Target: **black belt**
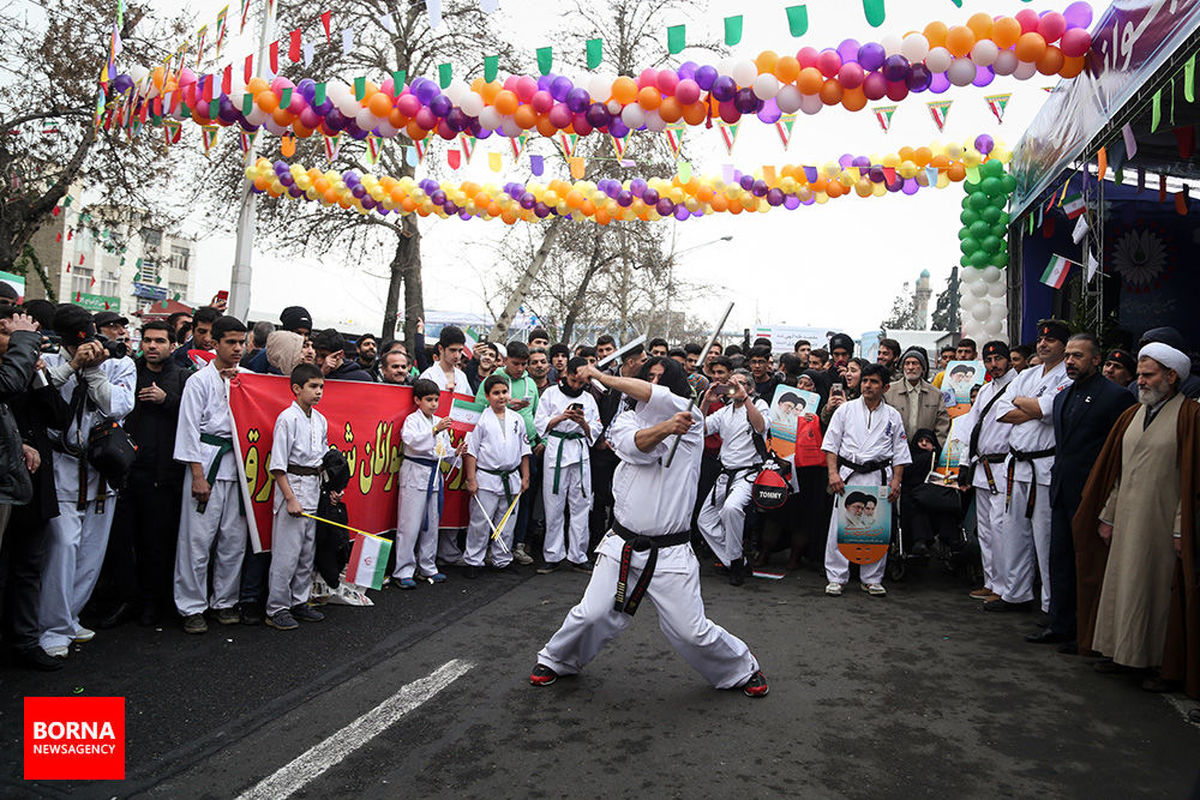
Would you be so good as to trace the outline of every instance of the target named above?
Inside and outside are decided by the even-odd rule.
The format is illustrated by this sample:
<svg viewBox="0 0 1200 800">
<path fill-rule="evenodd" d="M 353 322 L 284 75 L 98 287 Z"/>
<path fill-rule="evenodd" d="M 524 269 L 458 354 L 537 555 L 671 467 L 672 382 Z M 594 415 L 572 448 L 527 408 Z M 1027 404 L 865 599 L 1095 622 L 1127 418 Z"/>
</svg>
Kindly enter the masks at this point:
<svg viewBox="0 0 1200 800">
<path fill-rule="evenodd" d="M 722 467 L 710 493 L 710 503 L 716 505 L 716 498 L 717 484 L 721 475 L 726 475 L 731 482 L 740 472 L 747 470 L 757 470 L 761 469 L 761 463 L 732 468 L 726 468 Z"/>
<path fill-rule="evenodd" d="M 660 548 L 685 544 L 690 541 L 690 531 L 652 536 L 647 536 L 633 532 L 614 520 L 612 530 L 625 541 L 621 553 L 619 577 L 614 602 L 614 610 L 634 616 L 654 573 L 657 561 L 657 552 Z M 647 558 L 641 574 L 632 592 L 627 595 L 628 575 L 634 551 L 647 553 Z"/>
<path fill-rule="evenodd" d="M 1001 463 L 1006 460 L 1008 454 L 1002 453 L 996 453 L 994 454 L 980 454 L 977 459 L 983 466 L 985 474 L 990 490 L 993 495 L 998 494 L 998 492 L 991 467 L 991 464 Z"/>
<path fill-rule="evenodd" d="M 1030 452 L 1025 452 L 1009 447 L 1013 459 L 1009 461 L 1007 473 L 1008 486 L 1006 488 L 1006 513 L 1011 504 L 1013 483 L 1016 463 L 1021 462 L 1031 463 L 1037 459 L 1055 455 L 1055 448 L 1051 447 L 1040 451 Z M 1034 472 L 1025 512 L 1025 517 L 1031 520 L 1035 508 L 1036 492 L 1036 470 Z"/>
<path fill-rule="evenodd" d="M 838 466 L 848 468 L 854 473 L 863 474 L 869 474 L 878 471 L 881 476 L 881 485 L 887 484 L 887 469 L 891 464 L 891 459 L 881 459 L 861 464 L 852 461 L 838 454 L 837 459 Z"/>
<path fill-rule="evenodd" d="M 299 465 L 288 464 L 286 470 L 287 474 L 292 474 L 300 476 L 318 476 L 320 471 L 318 467 L 311 467 Z"/>
</svg>

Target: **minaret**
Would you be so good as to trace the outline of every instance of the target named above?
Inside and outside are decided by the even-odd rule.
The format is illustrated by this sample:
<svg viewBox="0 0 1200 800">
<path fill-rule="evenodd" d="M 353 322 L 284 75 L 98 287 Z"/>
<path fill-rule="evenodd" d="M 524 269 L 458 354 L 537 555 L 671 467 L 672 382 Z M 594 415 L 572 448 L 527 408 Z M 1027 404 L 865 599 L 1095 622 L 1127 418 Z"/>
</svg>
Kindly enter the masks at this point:
<svg viewBox="0 0 1200 800">
<path fill-rule="evenodd" d="M 915 314 L 920 330 L 928 330 L 928 307 L 931 296 L 930 279 L 930 274 L 928 270 L 923 270 L 916 284 L 914 295 Z"/>
</svg>

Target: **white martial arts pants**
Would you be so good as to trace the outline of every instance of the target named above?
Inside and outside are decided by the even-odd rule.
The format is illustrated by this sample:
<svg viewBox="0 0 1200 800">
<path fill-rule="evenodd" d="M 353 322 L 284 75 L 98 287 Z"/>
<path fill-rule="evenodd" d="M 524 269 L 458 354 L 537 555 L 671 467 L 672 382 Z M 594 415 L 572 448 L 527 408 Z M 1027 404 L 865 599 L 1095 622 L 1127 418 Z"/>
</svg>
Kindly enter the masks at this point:
<svg viewBox="0 0 1200 800">
<path fill-rule="evenodd" d="M 464 554 L 458 545 L 458 528 L 439 530 L 437 541 L 436 558 L 445 563 L 455 565 L 460 565 L 464 563 Z"/>
<path fill-rule="evenodd" d="M 400 487 L 398 519 L 393 577 L 400 578 L 413 578 L 418 567 L 422 577 L 431 577 L 439 571 L 436 564 L 439 542 L 438 526 L 440 521 L 439 496 L 437 492 L 428 493 L 424 488 Z M 426 529 L 420 531 L 424 520 Z"/>
<path fill-rule="evenodd" d="M 39 608 L 40 645 L 45 649 L 69 645 L 80 628 L 79 615 L 95 587 L 104 558 L 117 500 L 114 495 L 106 498 L 103 513 L 97 513 L 95 500 L 90 501 L 83 511 L 76 509 L 76 502 L 63 500 L 58 503 L 59 515 L 48 522 L 49 532 L 42 569 Z"/>
<path fill-rule="evenodd" d="M 583 471 L 580 463 L 561 466 L 559 478 L 559 492 L 554 494 L 553 465 L 547 465 L 543 474 L 543 499 L 545 514 L 544 560 L 548 563 L 558 563 L 564 558 L 577 565 L 588 561 L 587 551 L 589 540 L 588 516 L 591 508 L 590 487 L 585 487 L 582 481 Z M 568 529 L 564 535 L 564 525 L 568 504 L 569 509 Z"/>
<path fill-rule="evenodd" d="M 849 491 L 844 491 L 842 495 L 836 498 L 830 520 L 825 557 L 825 569 L 828 582 L 843 584 L 849 582 L 850 563 L 838 548 L 838 536 L 837 525 L 839 508 Z M 868 584 L 882 584 L 886 569 L 887 555 L 873 563 L 859 565 L 860 582 Z M 855 473 L 845 480 L 845 486 L 860 485 L 878 486 L 879 472 L 874 472 L 866 475 Z M 897 512 L 894 506 L 893 515 Z"/>
<path fill-rule="evenodd" d="M 1011 603 L 1022 603 L 1034 599 L 1033 582 L 1035 560 L 1041 575 L 1041 588 L 1040 607 L 1046 613 L 1049 609 L 1050 584 L 1049 560 L 1052 512 L 1048 485 L 1032 484 L 1028 481 L 1014 480 L 1011 489 L 1011 500 L 1004 519 L 1003 531 L 1000 537 L 1003 569 L 1007 576 L 1002 599 Z M 1032 519 L 1025 517 L 1031 485 L 1036 485 L 1036 502 Z"/>
<path fill-rule="evenodd" d="M 492 492 L 480 489 L 475 496 L 479 502 L 471 501 L 471 511 L 464 556 L 466 565 L 479 567 L 484 565 L 485 555 L 490 565 L 502 568 L 511 563 L 514 534 L 519 507 L 519 502 L 505 522 L 500 538 L 504 545 L 492 538 L 492 528 L 488 523 L 489 517 L 493 526 L 498 527 L 508 508 L 509 503 L 502 492 Z"/>
<path fill-rule="evenodd" d="M 174 596 L 177 609 L 182 616 L 204 613 L 207 608 L 220 609 L 233 607 L 238 601 L 242 563 L 248 538 L 248 529 L 245 517 L 239 510 L 239 486 L 236 480 L 217 480 L 213 482 L 209 499 L 203 514 L 197 512 L 197 501 L 191 496 L 191 476 L 186 474 L 183 483 L 183 500 L 175 565 Z M 208 597 L 208 568 L 214 542 L 212 596 Z"/>
<path fill-rule="evenodd" d="M 281 503 L 274 513 L 271 543 L 271 558 L 268 597 L 265 609 L 267 616 L 307 602 L 310 596 L 315 552 L 315 520 L 305 517 L 292 517 L 287 511 L 286 503 Z"/>
<path fill-rule="evenodd" d="M 697 521 L 697 525 L 706 542 L 720 561 L 727 567 L 742 557 L 745 515 L 752 496 L 752 482 L 746 478 L 751 474 L 748 469 L 732 477 L 727 473 L 720 473 L 712 492 L 705 496 Z"/>
<path fill-rule="evenodd" d="M 1007 479 L 999 467 L 993 467 L 993 478 L 998 492 L 994 495 L 988 487 L 975 487 L 975 495 L 978 539 L 980 548 L 983 573 L 983 587 L 1002 597 L 1008 584 L 1008 575 L 1000 555 L 1005 519 L 1005 508 Z"/>
<path fill-rule="evenodd" d="M 649 583 L 646 594 L 656 608 L 661 630 L 674 649 L 715 688 L 724 689 L 743 685 L 760 667 L 744 642 L 707 618 L 700 590 L 699 565 L 693 559 L 693 568 L 687 573 L 655 571 Z M 618 560 L 602 553 L 597 556 L 595 567 L 582 599 L 567 615 L 561 627 L 538 654 L 537 661 L 561 675 L 576 674 L 593 659 L 606 644 L 631 623 L 633 616 L 614 610 L 614 600 L 620 569 Z M 642 570 L 631 568 L 626 582 L 631 591 L 640 577 Z"/>
</svg>

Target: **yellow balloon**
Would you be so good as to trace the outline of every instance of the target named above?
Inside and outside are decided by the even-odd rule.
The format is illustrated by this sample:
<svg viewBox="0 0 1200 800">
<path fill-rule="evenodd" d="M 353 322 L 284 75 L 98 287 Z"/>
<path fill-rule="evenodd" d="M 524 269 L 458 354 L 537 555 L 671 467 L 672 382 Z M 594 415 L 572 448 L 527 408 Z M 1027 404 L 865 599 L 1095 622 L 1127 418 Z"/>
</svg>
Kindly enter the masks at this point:
<svg viewBox="0 0 1200 800">
<path fill-rule="evenodd" d="M 829 198 L 827 194 L 823 192 L 818 192 L 815 196 L 815 202 L 822 205 L 828 202 Z"/>
<path fill-rule="evenodd" d="M 872 191 L 874 196 L 879 197 L 885 196 L 888 192 L 885 183 L 878 183 L 873 185 Z"/>
<path fill-rule="evenodd" d="M 897 154 L 891 153 L 892 154 L 885 155 L 879 163 L 884 167 L 896 169 L 900 166 L 901 160 Z"/>
</svg>

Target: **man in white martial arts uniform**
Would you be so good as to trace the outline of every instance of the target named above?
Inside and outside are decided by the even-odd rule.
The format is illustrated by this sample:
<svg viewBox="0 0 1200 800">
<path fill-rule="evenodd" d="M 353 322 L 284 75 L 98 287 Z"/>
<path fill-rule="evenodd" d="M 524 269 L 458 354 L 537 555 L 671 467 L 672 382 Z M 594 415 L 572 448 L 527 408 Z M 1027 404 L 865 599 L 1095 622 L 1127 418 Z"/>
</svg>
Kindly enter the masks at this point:
<svg viewBox="0 0 1200 800">
<path fill-rule="evenodd" d="M 545 564 L 537 569 L 539 574 L 547 574 L 557 569 L 565 557 L 576 571 L 591 572 L 588 556 L 588 518 L 591 507 L 590 445 L 601 427 L 598 405 L 590 392 L 586 391 L 588 382 L 584 372 L 589 362 L 581 356 L 568 360 L 565 375 L 558 384 L 547 389 L 540 399 L 535 420 L 537 435 L 545 441 L 542 488 L 546 527 L 543 551 Z M 569 504 L 570 514 L 564 545 L 564 518 Z"/>
<path fill-rule="evenodd" d="M 1006 477 L 1006 510 L 999 550 L 999 570 L 1007 576 L 1001 597 L 985 601 L 984 610 L 1000 612 L 1025 609 L 1034 601 L 1033 582 L 1035 562 L 1041 576 L 1040 609 L 1048 612 L 1050 595 L 1049 562 L 1052 516 L 1050 497 L 1051 470 L 1054 462 L 1055 438 L 1052 413 L 1055 396 L 1072 384 L 1066 370 L 1065 351 L 1070 332 L 1066 324 L 1058 320 L 1047 320 L 1039 323 L 1036 347 L 1041 364 L 1019 373 L 995 407 L 999 422 L 1011 424 Z"/>
<path fill-rule="evenodd" d="M 729 582 L 735 586 L 744 584 L 746 562 L 743 556 L 743 538 L 746 509 L 751 500 L 753 482 L 761 468 L 762 458 L 754 440 L 755 433 L 761 437 L 765 430 L 770 406 L 760 397 L 751 398 L 753 376 L 745 370 L 737 370 L 732 376 L 728 385 L 734 389 L 729 402 L 705 418 L 705 436 L 718 435 L 721 439 L 719 454 L 721 471 L 711 492 L 703 499 L 697 522 L 698 528 L 715 555 L 729 570 Z M 714 384 L 705 395 L 700 405 L 707 408 L 725 386 Z"/>
<path fill-rule="evenodd" d="M 208 630 L 203 613 L 211 606 L 222 626 L 239 623 L 240 615 L 237 608 L 241 571 L 248 535 L 240 481 L 238 478 L 239 465 L 233 451 L 233 421 L 228 398 L 228 381 L 238 372 L 243 351 L 246 328 L 236 317 L 222 316 L 212 324 L 215 358 L 186 381 L 180 405 L 174 457 L 189 469 L 183 480 L 183 504 L 176 553 L 174 599 L 186 633 L 201 634 Z M 208 567 L 213 556 L 212 594 L 210 599 Z"/>
<path fill-rule="evenodd" d="M 507 567 L 512 561 L 513 534 L 518 510 L 512 503 L 529 487 L 529 459 L 531 454 L 525 421 L 518 412 L 507 408 L 510 397 L 508 378 L 493 374 L 484 381 L 484 390 L 490 406 L 482 412 L 475 428 L 467 435 L 467 450 L 463 460 L 465 486 L 473 496 L 464 557 L 467 566 L 465 576 L 471 578 L 476 577 L 486 558 L 491 565 L 500 569 Z M 493 537 L 493 527 L 501 532 L 498 540 Z"/>
<path fill-rule="evenodd" d="M 895 503 L 899 496 L 903 467 L 912 461 L 902 417 L 897 409 L 883 402 L 883 395 L 891 375 L 883 365 L 871 364 L 863 368 L 860 380 L 861 396 L 838 407 L 833 414 L 821 448 L 826 454 L 830 488 L 836 494 L 844 496 L 847 485 L 888 485 L 890 502 Z M 839 597 L 849 579 L 849 561 L 838 549 L 838 509 L 836 503 L 831 516 L 825 556 L 827 583 L 825 594 Z M 887 559 L 886 554 L 879 561 L 860 565 L 860 586 L 872 596 L 886 596 L 886 591 L 882 584 Z"/>
<path fill-rule="evenodd" d="M 129 357 L 113 358 L 96 338 L 92 315 L 78 306 L 65 306 L 55 313 L 54 326 L 62 341 L 62 352 L 43 354 L 51 385 L 58 387 L 64 400 L 72 404 L 72 420 L 65 430 L 49 432 L 56 452 L 53 467 L 59 514 L 49 521 L 41 579 L 38 616 L 40 646 L 51 657 L 66 658 L 72 641 L 89 641 L 95 633 L 79 625 L 79 615 L 95 587 L 105 554 L 116 505 L 115 493 L 87 463 L 86 454 L 89 435 L 94 425 L 105 417 L 120 422 L 132 411 L 135 402 L 136 366 Z"/>
<path fill-rule="evenodd" d="M 680 655 L 718 689 L 741 687 L 749 697 L 766 696 L 769 686 L 756 660 L 744 642 L 706 618 L 700 592 L 699 563 L 690 545 L 690 520 L 695 501 L 704 436 L 701 414 L 690 404 L 691 391 L 683 367 L 668 358 L 653 358 L 641 369 L 641 379 L 610 376 L 591 367 L 585 375 L 629 396 L 633 407 L 619 414 L 610 427 L 609 440 L 620 461 L 614 480 L 614 526 L 597 547 L 596 565 L 581 601 L 567 615 L 562 626 L 539 652 L 529 680 L 535 686 L 551 685 L 559 675 L 576 674 L 597 655 L 601 648 L 628 626 L 644 595 L 654 603 L 664 635 Z M 669 467 L 665 464 L 676 436 L 680 442 Z"/>
<path fill-rule="evenodd" d="M 418 377 L 435 383 L 439 390 L 468 395 L 472 393 L 468 379 L 459 365 L 462 357 L 466 339 L 462 330 L 455 326 L 447 325 L 442 328 L 435 349 L 437 360 Z M 458 530 L 451 529 L 439 532 L 436 559 L 449 564 L 460 565 L 464 563 L 463 551 L 458 544 Z"/>
<path fill-rule="evenodd" d="M 279 630 L 291 630 L 298 627 L 298 621 L 317 622 L 324 620 L 324 614 L 307 604 L 311 589 L 315 546 L 315 520 L 302 514 L 315 514 L 320 498 L 321 481 L 320 469 L 328 444 L 326 419 L 315 407 L 323 395 L 324 379 L 322 370 L 315 365 L 302 363 L 294 368 L 290 377 L 290 388 L 296 400 L 278 415 L 273 430 L 270 470 L 276 482 L 274 490 L 270 574 L 265 624 Z M 331 493 L 332 502 L 340 502 L 340 493 Z"/>
<path fill-rule="evenodd" d="M 971 597 L 985 601 L 1001 597 L 1008 580 L 998 556 L 1004 522 L 1007 478 L 1003 465 L 1008 456 L 1011 425 L 998 421 L 998 403 L 1018 374 L 1011 367 L 1009 345 L 1000 341 L 992 341 L 985 344 L 982 352 L 985 366 L 991 379 L 980 388 L 971 410 L 956 422 L 954 429 L 965 448 L 960 463 L 969 467 L 969 481 L 963 481 L 964 475 L 960 474 L 960 485 L 973 487 L 975 491 L 978 539 L 981 553 L 983 585 L 969 593 Z"/>
<path fill-rule="evenodd" d="M 417 379 L 412 388 L 416 409 L 405 418 L 401 433 L 404 450 L 399 475 L 399 502 L 395 565 L 392 575 L 400 589 L 416 589 L 415 573 L 432 584 L 446 582 L 446 576 L 437 569 L 436 562 L 440 516 L 444 491 L 444 479 L 439 468 L 442 461 L 454 454 L 449 432 L 451 420 L 435 416 L 440 399 L 438 387 L 428 379 Z M 466 444 L 465 440 L 459 444 L 458 454 L 465 452 Z"/>
</svg>

